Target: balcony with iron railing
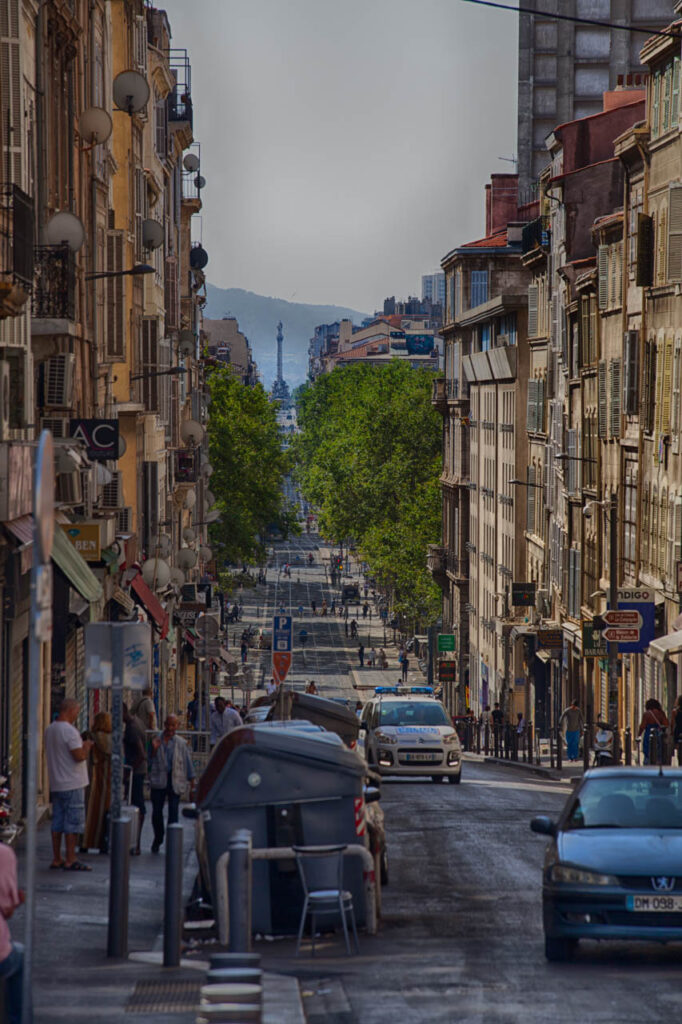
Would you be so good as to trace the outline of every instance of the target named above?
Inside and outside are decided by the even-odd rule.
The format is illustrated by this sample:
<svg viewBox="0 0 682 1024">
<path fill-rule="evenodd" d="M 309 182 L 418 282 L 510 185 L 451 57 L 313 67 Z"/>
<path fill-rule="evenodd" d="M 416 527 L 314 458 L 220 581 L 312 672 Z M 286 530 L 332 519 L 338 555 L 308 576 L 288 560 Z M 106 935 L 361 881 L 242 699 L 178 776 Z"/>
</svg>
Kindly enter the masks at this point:
<svg viewBox="0 0 682 1024">
<path fill-rule="evenodd" d="M 468 555 L 462 556 L 449 551 L 446 558 L 446 566 L 448 574 L 456 580 L 468 580 L 469 570 L 469 564 Z"/>
<path fill-rule="evenodd" d="M 0 316 L 15 316 L 21 313 L 32 287 L 34 267 L 34 200 L 14 184 L 0 185 Z"/>
<path fill-rule="evenodd" d="M 541 217 L 532 221 L 525 225 L 522 231 L 522 252 L 524 255 L 537 248 L 545 250 L 549 249 L 549 232 L 548 221 L 546 217 Z"/>
<path fill-rule="evenodd" d="M 446 549 L 441 545 L 432 545 L 428 545 L 427 556 L 427 567 L 437 584 L 442 587 L 447 586 L 446 563 Z"/>
<path fill-rule="evenodd" d="M 76 272 L 75 255 L 68 245 L 36 246 L 34 250 L 34 282 L 32 298 L 32 316 L 34 320 L 46 319 L 75 321 L 76 289 Z"/>
<path fill-rule="evenodd" d="M 172 48 L 168 50 L 169 65 L 175 80 L 175 86 L 168 97 L 168 113 L 169 129 L 176 131 L 181 131 L 187 134 L 187 140 L 183 139 L 184 148 L 190 145 L 192 139 L 193 117 L 193 107 L 191 95 L 191 67 L 187 50 Z"/>
<path fill-rule="evenodd" d="M 447 409 L 447 382 L 445 378 L 435 378 L 432 383 L 432 395 L 431 399 L 432 403 L 439 412 L 444 413 Z"/>
</svg>

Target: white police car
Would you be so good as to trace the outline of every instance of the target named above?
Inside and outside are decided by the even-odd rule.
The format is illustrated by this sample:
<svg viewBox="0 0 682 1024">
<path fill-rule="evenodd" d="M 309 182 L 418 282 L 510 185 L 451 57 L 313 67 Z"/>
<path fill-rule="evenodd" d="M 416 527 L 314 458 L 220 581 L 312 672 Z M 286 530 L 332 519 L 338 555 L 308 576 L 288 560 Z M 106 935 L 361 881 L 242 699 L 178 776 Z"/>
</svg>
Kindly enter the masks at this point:
<svg viewBox="0 0 682 1024">
<path fill-rule="evenodd" d="M 434 698 L 430 687 L 377 687 L 374 695 L 363 708 L 360 729 L 367 763 L 382 776 L 398 776 L 431 777 L 435 782 L 447 778 L 452 784 L 461 782 L 462 754 L 459 739 L 449 716 L 442 703 Z"/>
</svg>

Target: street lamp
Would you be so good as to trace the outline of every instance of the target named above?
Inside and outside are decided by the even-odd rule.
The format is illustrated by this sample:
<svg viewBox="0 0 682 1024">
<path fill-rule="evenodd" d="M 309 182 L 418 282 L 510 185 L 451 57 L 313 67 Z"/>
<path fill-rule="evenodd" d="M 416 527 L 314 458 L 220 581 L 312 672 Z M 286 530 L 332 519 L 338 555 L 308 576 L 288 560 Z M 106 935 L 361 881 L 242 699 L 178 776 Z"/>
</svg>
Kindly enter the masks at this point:
<svg viewBox="0 0 682 1024">
<path fill-rule="evenodd" d="M 127 276 L 139 276 L 154 273 L 156 269 L 152 266 L 147 264 L 136 264 L 131 268 L 126 270 L 116 271 L 105 271 L 86 274 L 84 279 L 87 281 Z"/>
<path fill-rule="evenodd" d="M 544 485 L 542 484 L 538 484 L 523 480 L 515 479 L 510 479 L 508 483 L 518 485 L 539 489 L 543 489 Z"/>
<path fill-rule="evenodd" d="M 184 374 L 188 372 L 187 368 L 183 367 L 171 367 L 163 370 L 155 371 L 146 373 L 133 375 L 130 377 L 130 381 L 141 380 L 164 375 L 175 375 Z"/>
</svg>

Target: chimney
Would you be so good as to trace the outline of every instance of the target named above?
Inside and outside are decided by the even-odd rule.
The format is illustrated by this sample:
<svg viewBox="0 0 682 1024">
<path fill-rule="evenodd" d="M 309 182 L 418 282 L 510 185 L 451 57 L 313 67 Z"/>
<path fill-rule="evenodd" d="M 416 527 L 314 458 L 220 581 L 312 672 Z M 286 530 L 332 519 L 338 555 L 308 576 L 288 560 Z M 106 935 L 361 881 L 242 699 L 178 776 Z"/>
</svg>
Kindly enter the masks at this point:
<svg viewBox="0 0 682 1024">
<path fill-rule="evenodd" d="M 494 234 L 507 226 L 508 222 L 515 220 L 518 216 L 518 174 L 492 174 L 490 184 L 486 185 L 486 236 Z"/>
</svg>

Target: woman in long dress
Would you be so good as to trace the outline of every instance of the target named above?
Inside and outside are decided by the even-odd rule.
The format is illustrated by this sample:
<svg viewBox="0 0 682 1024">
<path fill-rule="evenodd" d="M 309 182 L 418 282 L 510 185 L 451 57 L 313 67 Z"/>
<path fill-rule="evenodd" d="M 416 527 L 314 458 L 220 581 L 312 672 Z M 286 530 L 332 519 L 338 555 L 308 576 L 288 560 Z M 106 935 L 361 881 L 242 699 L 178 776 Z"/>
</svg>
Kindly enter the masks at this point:
<svg viewBox="0 0 682 1024">
<path fill-rule="evenodd" d="M 87 849 L 98 849 L 102 852 L 108 852 L 108 838 L 107 819 L 110 806 L 111 784 L 111 770 L 112 732 L 111 715 L 107 712 L 99 712 L 95 717 L 92 730 L 94 742 L 90 754 L 90 785 L 83 845 Z"/>
</svg>

